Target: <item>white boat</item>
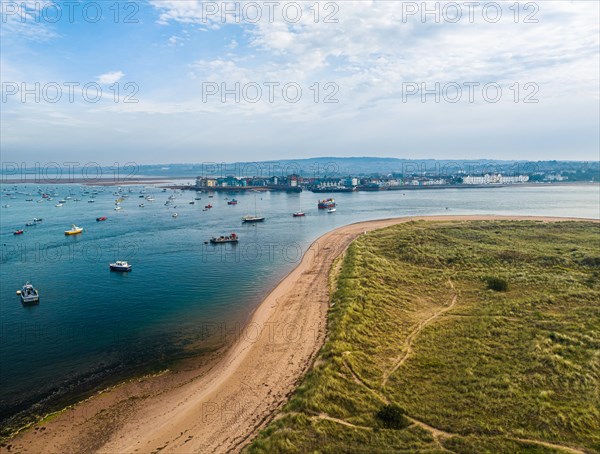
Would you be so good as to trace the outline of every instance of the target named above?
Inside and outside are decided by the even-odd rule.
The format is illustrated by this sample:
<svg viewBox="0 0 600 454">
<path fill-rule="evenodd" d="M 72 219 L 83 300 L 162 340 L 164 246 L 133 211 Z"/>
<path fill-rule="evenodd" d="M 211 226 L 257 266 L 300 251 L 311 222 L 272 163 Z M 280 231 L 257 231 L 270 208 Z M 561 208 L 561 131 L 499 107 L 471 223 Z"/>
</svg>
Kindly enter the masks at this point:
<svg viewBox="0 0 600 454">
<path fill-rule="evenodd" d="M 115 206 L 114 210 L 117 211 L 121 210 L 122 209 L 121 207 L 117 205 L 118 206 Z"/>
<path fill-rule="evenodd" d="M 328 213 L 332 213 L 336 212 L 336 208 L 331 208 L 327 210 Z"/>
<path fill-rule="evenodd" d="M 177 218 L 178 216 L 178 214 L 177 213 L 173 213 L 172 216 L 173 218 Z"/>
<path fill-rule="evenodd" d="M 56 207 L 62 207 L 63 205 L 63 203 L 59 203 L 54 206 Z"/>
<path fill-rule="evenodd" d="M 20 297 L 23 304 L 32 304 L 39 303 L 39 294 L 37 290 L 28 282 L 27 282 L 20 291 L 17 291 L 17 293 Z"/>
<path fill-rule="evenodd" d="M 111 271 L 123 271 L 121 272 L 131 271 L 132 267 L 127 261 L 117 261 L 114 263 L 109 264 L 109 267 Z"/>
</svg>

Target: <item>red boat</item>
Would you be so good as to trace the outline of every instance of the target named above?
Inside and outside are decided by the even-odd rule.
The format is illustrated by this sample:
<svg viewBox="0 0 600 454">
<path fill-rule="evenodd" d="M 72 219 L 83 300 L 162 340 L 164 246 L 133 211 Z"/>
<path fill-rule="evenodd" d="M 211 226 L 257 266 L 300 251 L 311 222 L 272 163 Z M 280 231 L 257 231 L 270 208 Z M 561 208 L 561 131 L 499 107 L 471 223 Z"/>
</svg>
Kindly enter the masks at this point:
<svg viewBox="0 0 600 454">
<path fill-rule="evenodd" d="M 237 205 L 238 201 L 235 199 L 231 199 L 233 200 L 228 201 L 227 204 L 230 205 Z"/>
<path fill-rule="evenodd" d="M 295 212 L 294 214 L 293 212 L 293 217 L 301 217 L 305 216 L 305 213 L 303 212 Z"/>
<path fill-rule="evenodd" d="M 104 217 L 100 217 L 96 218 L 96 221 L 100 222 L 101 221 L 105 221 L 107 218 L 103 216 Z"/>
<path fill-rule="evenodd" d="M 206 205 L 205 208 L 207 209 L 211 209 L 213 206 L 209 204 L 210 205 Z"/>
<path fill-rule="evenodd" d="M 20 235 L 24 233 L 24 231 L 22 230 L 16 230 L 14 233 L 14 235 Z"/>
</svg>

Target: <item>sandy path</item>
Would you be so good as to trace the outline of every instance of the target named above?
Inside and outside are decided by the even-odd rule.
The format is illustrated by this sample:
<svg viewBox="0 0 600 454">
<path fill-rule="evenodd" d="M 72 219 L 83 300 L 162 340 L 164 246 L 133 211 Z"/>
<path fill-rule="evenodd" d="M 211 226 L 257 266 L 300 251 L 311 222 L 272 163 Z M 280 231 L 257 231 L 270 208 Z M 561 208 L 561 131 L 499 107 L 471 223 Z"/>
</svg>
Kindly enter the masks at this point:
<svg viewBox="0 0 600 454">
<path fill-rule="evenodd" d="M 364 232 L 412 220 L 529 220 L 562 221 L 580 219 L 482 216 L 439 216 L 434 217 L 385 219 L 348 225 L 329 232 L 315 241 L 300 263 L 264 300 L 254 314 L 251 321 L 233 346 L 206 371 L 197 371 L 187 381 L 170 380 L 169 373 L 129 383 L 91 398 L 39 427 L 25 431 L 8 442 L 11 452 L 78 452 L 134 453 L 167 452 L 185 453 L 238 451 L 251 440 L 273 417 L 310 366 L 326 336 L 326 316 L 329 302 L 328 273 L 333 262 L 357 236 Z"/>
</svg>

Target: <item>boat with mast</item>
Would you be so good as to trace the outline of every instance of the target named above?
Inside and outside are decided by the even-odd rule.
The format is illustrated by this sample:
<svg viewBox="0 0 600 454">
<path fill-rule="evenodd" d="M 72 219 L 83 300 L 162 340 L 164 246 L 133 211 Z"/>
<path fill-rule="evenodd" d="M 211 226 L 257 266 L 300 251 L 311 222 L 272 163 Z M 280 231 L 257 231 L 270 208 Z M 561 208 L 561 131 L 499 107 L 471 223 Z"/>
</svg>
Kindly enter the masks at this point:
<svg viewBox="0 0 600 454">
<path fill-rule="evenodd" d="M 242 217 L 243 224 L 244 223 L 251 223 L 264 222 L 265 218 L 265 217 L 256 215 L 257 214 L 256 194 L 254 198 L 255 204 L 255 211 L 254 215 L 246 215 Z"/>
</svg>

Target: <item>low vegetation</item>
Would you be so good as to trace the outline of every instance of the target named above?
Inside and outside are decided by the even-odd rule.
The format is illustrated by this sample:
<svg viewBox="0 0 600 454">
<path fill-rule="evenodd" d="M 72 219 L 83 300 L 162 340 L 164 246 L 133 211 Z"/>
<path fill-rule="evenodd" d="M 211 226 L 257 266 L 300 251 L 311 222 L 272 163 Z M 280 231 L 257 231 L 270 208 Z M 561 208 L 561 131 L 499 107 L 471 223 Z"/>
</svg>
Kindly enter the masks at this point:
<svg viewBox="0 0 600 454">
<path fill-rule="evenodd" d="M 600 225 L 588 222 L 551 223 L 495 221 L 457 222 L 410 222 L 360 236 L 349 248 L 337 277 L 329 318 L 329 336 L 316 362 L 280 414 L 248 448 L 251 453 L 294 452 L 421 453 L 527 453 L 600 452 Z"/>
</svg>

